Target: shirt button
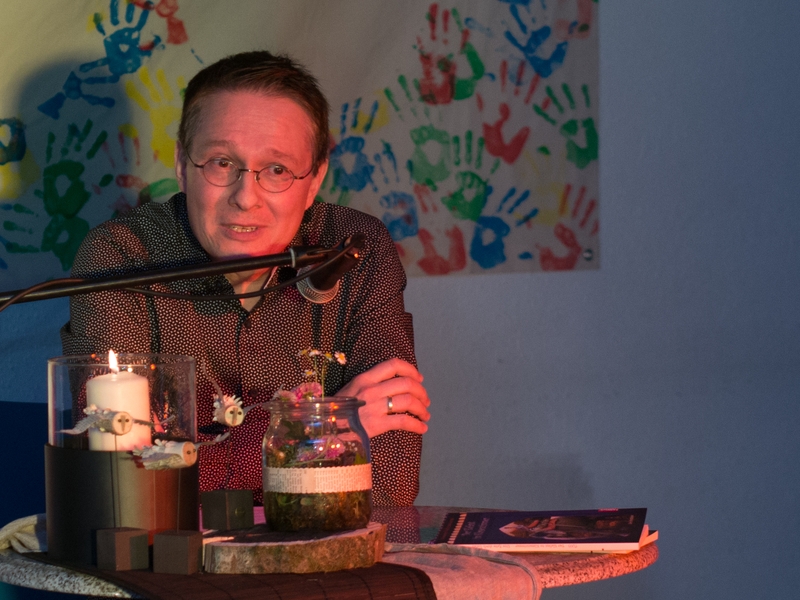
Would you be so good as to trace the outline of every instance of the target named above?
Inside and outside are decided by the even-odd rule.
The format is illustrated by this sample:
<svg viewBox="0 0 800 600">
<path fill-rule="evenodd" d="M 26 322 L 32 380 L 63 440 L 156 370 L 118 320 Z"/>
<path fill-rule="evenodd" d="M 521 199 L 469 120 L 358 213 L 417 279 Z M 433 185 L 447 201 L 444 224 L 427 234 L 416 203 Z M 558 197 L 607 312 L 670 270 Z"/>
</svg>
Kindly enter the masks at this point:
<svg viewBox="0 0 800 600">
<path fill-rule="evenodd" d="M 248 319 L 246 319 L 243 324 L 243 326 L 244 328 L 249 330 L 251 328 L 252 324 L 252 322 Z"/>
</svg>

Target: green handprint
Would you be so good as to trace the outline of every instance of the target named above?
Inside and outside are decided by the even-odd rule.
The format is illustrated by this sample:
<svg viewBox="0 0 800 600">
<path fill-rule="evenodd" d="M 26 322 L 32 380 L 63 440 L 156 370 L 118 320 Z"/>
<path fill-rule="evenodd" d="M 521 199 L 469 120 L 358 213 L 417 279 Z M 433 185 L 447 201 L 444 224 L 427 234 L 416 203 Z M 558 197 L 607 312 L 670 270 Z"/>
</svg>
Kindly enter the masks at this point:
<svg viewBox="0 0 800 600">
<path fill-rule="evenodd" d="M 581 119 L 572 118 L 562 123 L 559 129 L 559 133 L 566 138 L 566 151 L 567 159 L 572 162 L 581 170 L 598 158 L 599 140 L 593 117 L 588 117 Z M 534 111 L 552 125 L 557 126 L 559 122 L 547 112 L 551 104 L 555 107 L 560 116 L 565 114 L 565 108 L 551 86 L 546 86 L 547 98 L 539 105 L 533 104 Z M 560 87 L 571 111 L 576 109 L 576 102 L 569 85 L 565 83 Z M 581 88 L 585 106 L 588 110 L 591 105 L 588 87 L 585 83 Z M 585 133 L 585 145 L 581 146 L 574 139 L 579 133 L 582 128 Z M 545 154 L 549 154 L 549 149 L 542 147 L 538 150 Z"/>
<path fill-rule="evenodd" d="M 429 187 L 433 190 L 437 189 L 436 184 L 448 178 L 451 172 L 452 161 L 450 144 L 451 140 L 450 136 L 446 131 L 436 128 L 432 125 L 424 125 L 414 129 L 409 133 L 415 146 L 409 161 L 409 167 L 413 180 Z"/>
<path fill-rule="evenodd" d="M 84 164 L 67 157 L 72 152 L 80 152 L 92 129 L 94 123 L 88 119 L 83 128 L 79 129 L 74 123 L 69 125 L 66 139 L 60 150 L 61 161 L 46 166 L 43 173 L 42 190 L 35 190 L 34 194 L 43 200 L 45 210 L 52 219 L 45 229 L 42 240 L 42 251 L 52 251 L 60 261 L 64 270 L 69 269 L 79 246 L 89 229 L 88 223 L 77 215 L 91 196 L 82 177 L 85 170 Z M 107 131 L 100 131 L 85 155 L 87 159 L 92 159 L 105 141 L 107 137 Z M 49 164 L 53 157 L 53 145 L 56 140 L 55 133 L 49 132 L 46 153 L 46 159 Z M 106 174 L 100 180 L 99 187 L 105 187 L 113 181 L 112 174 Z"/>
<path fill-rule="evenodd" d="M 488 184 L 488 180 L 484 180 L 476 173 L 469 171 L 456 173 L 455 180 L 459 187 L 452 193 L 442 198 L 443 202 L 455 217 L 476 221 L 481 215 L 491 188 Z"/>
<path fill-rule="evenodd" d="M 484 138 L 478 137 L 473 153 L 473 131 L 467 131 L 464 136 L 464 164 L 465 170 L 456 172 L 454 176 L 455 190 L 441 198 L 443 204 L 458 218 L 475 221 L 480 217 L 488 197 L 491 193 L 492 189 L 489 184 L 488 177 L 484 179 L 478 172 L 483 168 Z M 451 141 L 454 151 L 454 163 L 457 167 L 462 165 L 461 154 L 461 140 L 459 136 L 453 136 Z M 495 160 L 488 174 L 493 174 L 499 165 L 499 158 Z"/>
</svg>

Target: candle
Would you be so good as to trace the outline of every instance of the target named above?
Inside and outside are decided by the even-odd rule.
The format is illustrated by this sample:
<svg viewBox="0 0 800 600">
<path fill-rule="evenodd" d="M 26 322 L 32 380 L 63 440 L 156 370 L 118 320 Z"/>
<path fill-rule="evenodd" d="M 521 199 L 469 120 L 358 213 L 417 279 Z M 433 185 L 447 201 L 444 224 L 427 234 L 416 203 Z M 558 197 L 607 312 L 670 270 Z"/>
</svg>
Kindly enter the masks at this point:
<svg viewBox="0 0 800 600">
<path fill-rule="evenodd" d="M 149 386 L 146 378 L 127 371 L 120 372 L 114 352 L 109 350 L 109 365 L 111 373 L 95 377 L 87 381 L 86 386 L 87 406 L 95 405 L 98 409 L 109 409 L 115 411 L 124 411 L 130 414 L 133 419 L 150 422 L 150 409 Z M 146 446 L 152 443 L 150 426 L 134 423 L 130 432 L 119 436 L 94 429 L 89 430 L 89 450 L 116 451 L 128 451 L 138 447 Z"/>
</svg>

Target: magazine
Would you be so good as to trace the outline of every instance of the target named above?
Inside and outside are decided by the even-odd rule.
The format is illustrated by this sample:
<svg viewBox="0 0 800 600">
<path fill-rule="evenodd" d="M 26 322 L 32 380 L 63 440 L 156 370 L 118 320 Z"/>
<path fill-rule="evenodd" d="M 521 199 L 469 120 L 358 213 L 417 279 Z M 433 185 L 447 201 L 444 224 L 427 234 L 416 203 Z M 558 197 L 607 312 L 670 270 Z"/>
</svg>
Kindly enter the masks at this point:
<svg viewBox="0 0 800 600">
<path fill-rule="evenodd" d="M 525 511 L 472 512 L 448 513 L 433 543 L 459 544 L 501 552 L 576 552 L 625 553 L 640 549 L 658 538 L 658 531 L 649 529 L 645 522 L 646 508 L 535 512 Z"/>
</svg>

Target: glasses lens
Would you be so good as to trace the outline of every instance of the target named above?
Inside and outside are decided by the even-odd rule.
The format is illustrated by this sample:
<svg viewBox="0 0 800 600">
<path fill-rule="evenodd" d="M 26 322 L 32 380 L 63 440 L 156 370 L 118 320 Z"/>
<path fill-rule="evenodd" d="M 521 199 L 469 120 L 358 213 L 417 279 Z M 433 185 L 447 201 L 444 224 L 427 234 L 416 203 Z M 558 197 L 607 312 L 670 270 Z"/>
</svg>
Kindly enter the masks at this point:
<svg viewBox="0 0 800 600">
<path fill-rule="evenodd" d="M 275 193 L 287 190 L 292 184 L 294 180 L 293 174 L 286 168 L 278 164 L 273 164 L 266 167 L 257 173 L 257 179 L 262 188 L 267 191 Z"/>
<path fill-rule="evenodd" d="M 207 162 L 203 167 L 203 173 L 208 182 L 214 185 L 223 187 L 230 186 L 238 180 L 240 172 L 238 167 L 228 160 L 215 158 Z"/>
</svg>

